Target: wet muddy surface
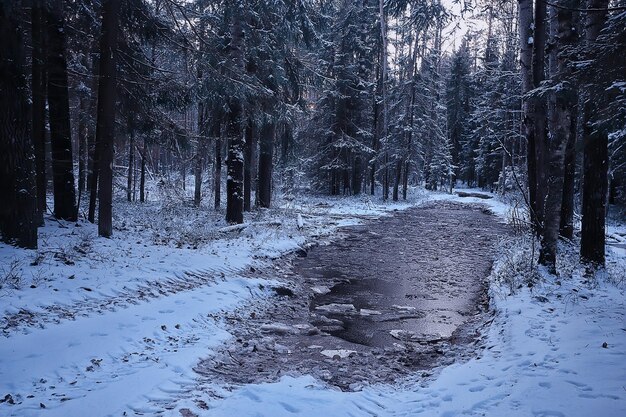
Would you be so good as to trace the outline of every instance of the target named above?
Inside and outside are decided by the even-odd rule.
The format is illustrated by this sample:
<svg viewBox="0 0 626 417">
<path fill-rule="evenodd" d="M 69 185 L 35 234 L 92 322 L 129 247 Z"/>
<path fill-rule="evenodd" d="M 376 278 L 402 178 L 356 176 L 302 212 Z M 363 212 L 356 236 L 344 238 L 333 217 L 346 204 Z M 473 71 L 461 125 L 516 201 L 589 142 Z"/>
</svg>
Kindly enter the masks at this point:
<svg viewBox="0 0 626 417">
<path fill-rule="evenodd" d="M 275 289 L 276 296 L 264 303 L 251 303 L 225 317 L 228 328 L 236 337 L 236 342 L 200 364 L 195 370 L 209 381 L 219 380 L 234 384 L 276 380 L 286 374 L 311 374 L 345 390 L 357 390 L 368 383 L 387 382 L 421 370 L 426 377 L 433 367 L 476 355 L 480 329 L 488 318 L 485 277 L 489 274 L 499 236 L 506 234 L 506 228 L 482 207 L 448 202 L 435 202 L 361 225 L 342 229 L 340 238 L 329 244 L 311 248 L 305 257 L 282 260 L 270 271 L 250 271 L 264 277 L 278 276 L 285 284 Z"/>
</svg>

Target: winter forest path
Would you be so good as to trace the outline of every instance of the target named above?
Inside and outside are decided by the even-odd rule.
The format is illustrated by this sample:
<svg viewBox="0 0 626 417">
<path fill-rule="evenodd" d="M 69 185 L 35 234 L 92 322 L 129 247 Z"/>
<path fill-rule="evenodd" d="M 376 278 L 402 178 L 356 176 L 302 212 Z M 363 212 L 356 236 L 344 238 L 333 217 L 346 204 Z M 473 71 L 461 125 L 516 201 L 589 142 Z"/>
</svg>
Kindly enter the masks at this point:
<svg viewBox="0 0 626 417">
<path fill-rule="evenodd" d="M 363 217 L 363 225 L 339 229 L 339 239 L 310 249 L 307 258 L 281 257 L 275 262 L 241 263 L 236 255 L 214 270 L 197 273 L 182 273 L 174 279 L 150 282 L 85 299 L 80 297 L 71 305 L 52 304 L 36 314 L 26 311 L 4 317 L 0 347 L 0 416 L 84 416 L 87 409 L 91 415 L 158 414 L 191 400 L 200 406 L 208 396 L 218 398 L 221 387 L 236 384 L 276 380 L 286 373 L 309 374 L 347 391 L 367 384 L 392 381 L 399 377 L 474 355 L 465 342 L 474 340 L 485 302 L 484 280 L 491 266 L 493 245 L 506 228 L 480 206 L 438 201 L 376 219 Z"/>
<path fill-rule="evenodd" d="M 342 230 L 342 238 L 328 245 L 314 247 L 305 257 L 283 264 L 279 270 L 290 289 L 261 307 L 257 304 L 248 305 L 228 317 L 229 331 L 235 335 L 236 342 L 228 346 L 218 355 L 202 363 L 196 370 L 212 383 L 216 380 L 235 384 L 274 381 L 286 374 L 310 374 L 344 390 L 354 390 L 366 384 L 392 381 L 399 377 L 472 355 L 467 345 L 476 339 L 479 324 L 484 321 L 487 299 L 485 279 L 489 274 L 499 236 L 506 234 L 506 227 L 481 206 L 437 201 Z"/>
</svg>

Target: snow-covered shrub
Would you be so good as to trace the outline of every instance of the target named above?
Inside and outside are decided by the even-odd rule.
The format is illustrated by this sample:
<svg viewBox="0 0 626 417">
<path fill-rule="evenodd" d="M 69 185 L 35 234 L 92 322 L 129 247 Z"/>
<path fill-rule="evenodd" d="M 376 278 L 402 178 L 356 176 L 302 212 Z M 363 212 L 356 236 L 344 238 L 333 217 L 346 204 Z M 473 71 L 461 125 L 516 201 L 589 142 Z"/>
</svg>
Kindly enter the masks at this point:
<svg viewBox="0 0 626 417">
<path fill-rule="evenodd" d="M 0 289 L 2 292 L 7 291 L 18 289 L 21 287 L 23 281 L 22 272 L 22 262 L 16 259 L 15 259 L 6 265 L 0 265 Z"/>
<path fill-rule="evenodd" d="M 492 269 L 491 278 L 502 287 L 507 289 L 509 294 L 513 294 L 519 289 L 525 286 L 533 285 L 539 278 L 539 274 L 536 265 L 537 248 L 533 237 L 529 233 L 511 238 L 502 238 L 498 245 L 499 253 Z"/>
</svg>

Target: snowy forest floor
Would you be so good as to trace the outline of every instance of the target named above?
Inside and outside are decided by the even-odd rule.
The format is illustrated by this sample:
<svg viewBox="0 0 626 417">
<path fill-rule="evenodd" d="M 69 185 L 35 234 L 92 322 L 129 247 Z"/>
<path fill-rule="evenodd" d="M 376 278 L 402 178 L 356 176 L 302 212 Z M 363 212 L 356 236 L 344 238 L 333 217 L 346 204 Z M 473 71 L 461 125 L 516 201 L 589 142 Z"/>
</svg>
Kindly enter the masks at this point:
<svg viewBox="0 0 626 417">
<path fill-rule="evenodd" d="M 31 252 L 0 244 L 0 416 L 119 416 L 123 415 L 212 416 L 370 416 L 405 415 L 450 416 L 459 415 L 626 416 L 626 314 L 624 293 L 626 282 L 626 226 L 617 224 L 609 228 L 610 246 L 607 272 L 590 279 L 576 262 L 575 248 L 563 243 L 559 278 L 531 270 L 532 240 L 522 234 L 497 241 L 496 261 L 489 277 L 490 312 L 476 348 L 454 354 L 430 371 L 399 372 L 395 382 L 372 378 L 372 382 L 337 387 L 330 378 L 292 366 L 283 374 L 246 381 L 234 381 L 227 375 L 203 372 L 207 363 L 240 363 L 244 342 L 235 330 L 254 313 L 279 305 L 279 293 L 298 290 L 285 263 L 303 250 L 341 238 L 341 227 L 359 224 L 434 200 L 451 200 L 485 205 L 505 222 L 516 218 L 515 210 L 500 200 L 417 192 L 408 203 L 384 204 L 367 197 L 327 199 L 309 198 L 283 202 L 280 208 L 252 213 L 244 226 L 225 226 L 221 215 L 174 204 L 116 205 L 115 234 L 112 239 L 98 238 L 94 225 L 84 222 L 73 224 L 48 219 L 40 234 L 40 249 Z M 275 336 L 272 347 L 278 358 L 290 355 L 289 348 L 279 342 L 282 333 L 310 330 L 268 320 L 263 330 Z M 328 350 L 327 366 L 342 372 L 342 363 L 355 359 L 348 349 Z M 370 267 L 365 253 L 363 268 Z M 264 326 L 258 319 L 252 325 Z"/>
</svg>

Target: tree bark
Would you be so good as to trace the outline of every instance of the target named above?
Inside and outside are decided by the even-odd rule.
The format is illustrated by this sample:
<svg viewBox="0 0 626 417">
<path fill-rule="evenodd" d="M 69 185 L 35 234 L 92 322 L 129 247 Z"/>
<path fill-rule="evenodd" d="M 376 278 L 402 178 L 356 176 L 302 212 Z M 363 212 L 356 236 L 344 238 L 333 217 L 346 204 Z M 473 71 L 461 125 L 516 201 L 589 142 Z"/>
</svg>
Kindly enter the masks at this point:
<svg viewBox="0 0 626 417">
<path fill-rule="evenodd" d="M 63 19 L 63 0 L 51 0 L 45 11 L 47 23 L 47 37 L 48 41 L 47 58 L 49 120 L 51 135 L 52 163 L 54 195 L 54 213 L 57 218 L 73 221 L 77 220 L 77 215 L 70 122 L 68 82 L 66 55 L 66 38 Z"/>
<path fill-rule="evenodd" d="M 117 22 L 120 8 L 121 0 L 104 0 L 103 4 L 102 31 L 100 45 L 100 56 L 96 135 L 96 143 L 101 145 L 101 149 L 99 165 L 99 183 L 98 198 L 99 202 L 98 219 L 98 232 L 100 236 L 108 237 L 112 235 L 113 156 L 114 152 L 113 146 L 115 126 L 116 80 L 116 63 L 118 26 Z"/>
<path fill-rule="evenodd" d="M 131 121 L 129 125 L 130 134 L 128 150 L 129 154 L 128 159 L 127 186 L 127 201 L 132 203 L 132 189 L 134 168 L 135 150 L 135 134 L 133 122 Z"/>
<path fill-rule="evenodd" d="M 547 139 L 546 124 L 546 103 L 545 99 L 536 95 L 533 98 L 532 113 L 532 125 L 533 133 L 534 155 L 529 155 L 530 159 L 534 159 L 534 172 L 536 183 L 536 198 L 534 211 L 536 216 L 536 222 L 535 227 L 539 236 L 543 236 L 544 218 L 544 210 L 547 191 L 546 178 L 546 143 Z M 538 1 L 535 6 L 534 23 L 534 34 L 532 64 L 532 74 L 533 88 L 539 88 L 545 77 L 546 13 L 546 4 L 542 1 Z"/>
<path fill-rule="evenodd" d="M 244 141 L 242 129 L 242 104 L 238 97 L 231 97 L 228 104 L 228 110 L 226 132 L 228 140 L 227 173 L 227 198 L 226 219 L 227 223 L 243 223 L 243 189 Z M 244 71 L 245 67 L 244 60 L 244 38 L 245 34 L 242 25 L 242 10 L 236 8 L 233 12 L 231 28 L 230 57 L 233 71 Z M 235 2 L 235 6 L 239 6 L 239 2 Z"/>
<path fill-rule="evenodd" d="M 243 168 L 244 162 L 243 151 L 244 143 L 241 125 L 241 117 L 242 111 L 241 106 L 237 99 L 233 99 L 229 107 L 229 112 L 226 132 L 228 139 L 227 174 L 227 196 L 226 219 L 227 223 L 234 223 L 238 224 L 243 223 Z"/>
<path fill-rule="evenodd" d="M 194 199 L 194 207 L 200 207 L 202 195 L 202 177 L 204 161 L 206 154 L 206 148 L 208 140 L 207 131 L 207 118 L 205 112 L 205 106 L 202 101 L 198 105 L 198 132 L 199 134 L 195 160 L 195 168 Z M 199 72 L 199 78 L 201 78 L 201 74 Z"/>
<path fill-rule="evenodd" d="M 79 198 L 78 205 L 80 205 L 80 197 L 85 190 L 87 163 L 87 159 L 88 147 L 87 143 L 88 139 L 87 119 L 88 115 L 88 107 L 86 103 L 87 99 L 84 97 L 79 97 L 79 107 L 80 111 L 78 125 L 78 159 L 79 165 L 78 186 Z"/>
<path fill-rule="evenodd" d="M 570 133 L 565 151 L 564 172 L 563 198 L 561 207 L 560 226 L 560 235 L 567 239 L 573 239 L 574 229 L 574 224 L 573 220 L 574 210 L 575 186 L 576 160 L 576 143 L 579 106 L 572 107 L 572 121 L 570 127 Z"/>
<path fill-rule="evenodd" d="M 45 59 L 45 23 L 43 20 L 43 0 L 33 0 L 31 11 L 32 54 L 32 134 L 35 153 L 35 163 L 37 194 L 37 223 L 42 226 L 44 222 L 43 217 L 46 211 L 46 188 L 47 183 L 46 174 L 46 129 L 45 125 L 46 103 L 46 82 Z"/>
<path fill-rule="evenodd" d="M 577 41 L 577 36 L 573 26 L 573 13 L 571 9 L 575 4 L 570 0 L 561 0 L 558 7 L 551 7 L 551 34 L 553 38 L 553 42 L 550 60 L 550 69 L 552 82 L 560 85 L 559 89 L 551 93 L 550 99 L 549 114 L 550 139 L 546 148 L 548 158 L 544 223 L 544 230 L 539 258 L 539 262 L 547 267 L 551 273 L 556 273 L 556 258 L 559 233 L 561 208 L 563 196 L 565 149 L 570 140 L 572 119 L 572 109 L 575 105 L 575 93 L 567 80 L 568 71 L 567 59 L 564 53 Z"/>
<path fill-rule="evenodd" d="M 386 91 L 388 63 L 387 62 L 387 37 L 386 18 L 384 10 L 384 0 L 379 0 L 379 13 L 382 51 L 381 52 L 381 78 L 382 120 L 382 137 L 383 143 L 387 143 L 388 127 L 388 113 Z M 389 164 L 388 153 L 385 151 L 384 162 L 385 167 L 384 176 L 383 199 L 387 201 L 389 193 Z"/>
<path fill-rule="evenodd" d="M 362 169 L 361 156 L 357 155 L 354 159 L 353 163 L 352 182 L 352 194 L 357 195 L 361 193 L 362 181 Z"/>
<path fill-rule="evenodd" d="M 140 183 L 140 202 L 143 203 L 146 201 L 145 184 L 146 165 L 146 161 L 148 150 L 147 142 L 144 137 L 143 144 L 141 154 L 141 160 Z"/>
<path fill-rule="evenodd" d="M 293 139 L 293 131 L 292 126 L 288 123 L 283 123 L 281 131 L 282 131 L 281 138 L 281 162 L 283 165 L 289 162 L 289 156 L 291 151 Z"/>
<path fill-rule="evenodd" d="M 0 237 L 4 242 L 32 249 L 37 248 L 37 190 L 31 133 L 29 128 L 30 114 L 27 80 L 25 71 L 24 43 L 22 37 L 23 30 L 20 26 L 20 2 L 5 2 L 0 9 L 0 37 L 2 44 L 0 51 L 0 195 L 2 199 L 0 206 Z"/>
<path fill-rule="evenodd" d="M 244 159 L 244 181 L 243 185 L 244 189 L 244 211 L 249 212 L 251 209 L 251 197 L 252 175 L 252 160 L 254 137 L 254 128 L 255 128 L 251 119 L 249 119 L 245 129 Z"/>
<path fill-rule="evenodd" d="M 601 128 L 593 126 L 593 115 L 595 107 L 591 100 L 592 92 L 587 90 L 583 116 L 583 177 L 582 210 L 581 245 L 580 255 L 582 261 L 599 266 L 604 266 L 605 260 L 605 235 L 606 201 L 608 186 L 608 133 Z M 586 45 L 588 50 L 592 50 L 596 40 L 607 19 L 607 12 L 596 12 L 587 12 L 586 23 Z M 587 9 L 607 9 L 609 0 L 587 0 Z"/>
<path fill-rule="evenodd" d="M 215 151 L 214 184 L 214 206 L 215 210 L 219 210 L 221 203 L 221 187 L 222 165 L 222 150 L 221 129 L 218 128 L 217 136 L 216 134 L 215 139 Z"/>
<path fill-rule="evenodd" d="M 399 188 L 401 180 L 402 166 L 402 160 L 399 158 L 397 158 L 395 172 L 395 178 L 392 196 L 393 201 L 398 201 L 399 199 Z"/>
<path fill-rule="evenodd" d="M 271 206 L 271 202 L 273 155 L 273 149 L 275 134 L 275 123 L 267 120 L 260 129 L 259 140 L 260 145 L 259 150 L 258 185 L 257 189 L 258 197 L 258 205 L 261 207 L 268 208 Z"/>
</svg>

